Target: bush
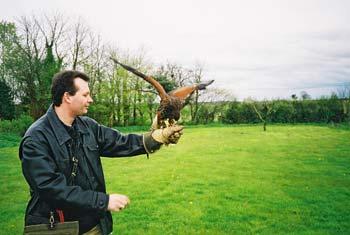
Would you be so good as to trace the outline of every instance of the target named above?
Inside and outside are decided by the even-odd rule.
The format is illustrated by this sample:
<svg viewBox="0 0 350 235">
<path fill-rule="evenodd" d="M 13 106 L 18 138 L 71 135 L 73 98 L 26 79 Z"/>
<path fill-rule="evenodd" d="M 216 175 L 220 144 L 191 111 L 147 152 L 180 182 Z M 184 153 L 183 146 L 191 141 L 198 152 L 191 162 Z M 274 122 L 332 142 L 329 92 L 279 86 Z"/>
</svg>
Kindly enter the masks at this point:
<svg viewBox="0 0 350 235">
<path fill-rule="evenodd" d="M 294 102 L 295 103 L 296 111 L 296 118 L 297 122 L 321 122 L 320 115 L 320 101 L 316 100 L 306 100 L 302 101 Z"/>
<path fill-rule="evenodd" d="M 338 123 L 346 120 L 346 115 L 343 110 L 343 106 L 341 100 L 340 100 L 333 97 L 330 99 L 323 99 L 319 101 L 320 109 L 319 108 L 319 113 L 320 121 L 329 123 L 332 122 Z"/>
<path fill-rule="evenodd" d="M 233 102 L 232 101 L 228 108 L 224 114 L 222 118 L 223 123 L 231 124 L 236 123 L 240 123 L 241 121 L 240 115 L 241 117 L 240 103 L 236 101 Z"/>
<path fill-rule="evenodd" d="M 253 101 L 255 103 L 239 102 L 235 101 L 231 102 L 223 117 L 222 121 L 229 124 L 238 123 L 256 123 L 261 122 L 253 108 L 253 104 L 267 122 L 278 123 L 305 123 L 312 122 L 337 123 L 346 122 L 350 118 L 349 116 L 350 102 L 346 100 L 341 100 L 334 96 L 327 98 L 327 97 L 317 100 L 284 100 L 262 101 L 263 102 Z M 271 114 L 267 114 L 266 105 L 272 108 Z"/>
<path fill-rule="evenodd" d="M 196 124 L 204 124 L 213 123 L 215 120 L 215 115 L 217 112 L 216 107 L 218 106 L 214 105 L 206 104 L 202 104 L 199 108 L 197 113 L 196 120 Z"/>
<path fill-rule="evenodd" d="M 259 123 L 261 122 L 258 115 L 257 114 L 254 109 L 252 104 L 247 102 L 242 102 L 241 105 L 240 110 L 241 108 L 241 113 L 239 117 L 240 121 L 240 123 Z M 260 112 L 265 113 L 263 110 L 264 106 L 259 104 L 262 104 L 262 102 L 255 102 L 255 105 Z"/>
<path fill-rule="evenodd" d="M 9 133 L 14 133 L 23 136 L 26 131 L 31 124 L 33 123 L 34 119 L 31 117 L 27 115 L 22 115 L 17 119 L 0 121 L 0 132 Z"/>
<path fill-rule="evenodd" d="M 271 117 L 271 122 L 280 123 L 294 123 L 295 111 L 293 104 L 291 102 L 280 100 L 282 101 L 278 101 L 274 102 L 273 110 L 274 110 Z"/>
</svg>

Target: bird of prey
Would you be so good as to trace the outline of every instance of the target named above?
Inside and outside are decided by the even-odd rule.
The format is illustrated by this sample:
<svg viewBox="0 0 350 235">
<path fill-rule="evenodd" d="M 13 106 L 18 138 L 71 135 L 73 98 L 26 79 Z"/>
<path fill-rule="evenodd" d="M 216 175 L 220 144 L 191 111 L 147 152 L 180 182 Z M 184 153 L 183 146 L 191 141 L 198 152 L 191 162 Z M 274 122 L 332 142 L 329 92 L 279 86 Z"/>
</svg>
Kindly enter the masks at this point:
<svg viewBox="0 0 350 235">
<path fill-rule="evenodd" d="M 156 122 L 152 126 L 156 124 L 157 128 L 163 128 L 174 125 L 178 121 L 180 117 L 180 112 L 186 103 L 185 101 L 196 91 L 206 89 L 206 87 L 214 82 L 214 79 L 207 82 L 181 87 L 167 93 L 161 84 L 156 80 L 152 77 L 146 75 L 127 65 L 120 63 L 117 59 L 110 57 L 117 64 L 121 65 L 125 69 L 142 78 L 153 86 L 157 91 L 160 97 L 160 105 L 157 111 Z"/>
</svg>

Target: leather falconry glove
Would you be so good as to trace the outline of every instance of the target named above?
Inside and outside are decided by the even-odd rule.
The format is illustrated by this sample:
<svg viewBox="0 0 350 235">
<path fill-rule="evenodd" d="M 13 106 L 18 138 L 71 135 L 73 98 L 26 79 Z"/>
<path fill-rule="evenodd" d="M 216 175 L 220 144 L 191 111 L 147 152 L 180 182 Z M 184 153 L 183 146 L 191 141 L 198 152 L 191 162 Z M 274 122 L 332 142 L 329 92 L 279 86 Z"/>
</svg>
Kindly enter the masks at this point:
<svg viewBox="0 0 350 235">
<path fill-rule="evenodd" d="M 161 128 L 160 127 L 158 124 L 158 117 L 159 116 L 155 115 L 154 119 L 153 119 L 151 127 L 151 131 Z"/>
<path fill-rule="evenodd" d="M 151 136 L 154 140 L 160 143 L 167 144 L 165 145 L 172 144 L 176 144 L 179 140 L 181 136 L 183 133 L 182 131 L 184 127 L 182 126 L 176 125 L 174 125 L 172 126 L 160 129 L 156 129 L 152 131 Z"/>
<path fill-rule="evenodd" d="M 164 143 L 165 145 L 172 144 L 176 144 L 179 140 L 182 134 L 183 126 L 174 125 L 169 127 L 163 128 L 159 128 L 158 124 L 157 123 L 157 116 L 156 116 L 153 121 L 150 132 L 144 134 L 143 137 L 143 142 L 147 155 L 156 152 Z"/>
</svg>

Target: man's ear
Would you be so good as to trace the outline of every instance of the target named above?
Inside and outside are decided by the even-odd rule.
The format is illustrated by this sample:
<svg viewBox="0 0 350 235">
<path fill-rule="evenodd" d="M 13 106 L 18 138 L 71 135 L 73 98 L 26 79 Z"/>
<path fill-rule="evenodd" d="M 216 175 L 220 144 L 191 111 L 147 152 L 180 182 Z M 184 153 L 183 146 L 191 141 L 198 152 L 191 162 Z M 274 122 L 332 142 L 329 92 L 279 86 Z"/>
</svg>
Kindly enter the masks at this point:
<svg viewBox="0 0 350 235">
<path fill-rule="evenodd" d="M 69 105 L 72 101 L 71 96 L 68 92 L 65 92 L 62 99 L 62 102 L 69 103 Z"/>
</svg>

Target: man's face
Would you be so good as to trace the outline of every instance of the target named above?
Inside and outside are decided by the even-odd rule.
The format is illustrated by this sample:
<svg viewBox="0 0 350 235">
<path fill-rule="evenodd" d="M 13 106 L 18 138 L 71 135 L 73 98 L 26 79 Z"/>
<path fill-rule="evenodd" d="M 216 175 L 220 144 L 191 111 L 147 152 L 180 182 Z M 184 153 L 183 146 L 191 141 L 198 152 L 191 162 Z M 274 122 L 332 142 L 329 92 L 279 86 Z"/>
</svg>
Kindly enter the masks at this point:
<svg viewBox="0 0 350 235">
<path fill-rule="evenodd" d="M 74 96 L 70 96 L 71 104 L 70 106 L 73 113 L 77 116 L 85 114 L 88 112 L 88 108 L 89 106 L 93 101 L 90 95 L 90 91 L 88 86 L 88 82 L 87 82 L 80 78 L 76 78 L 75 80 L 74 78 L 74 84 L 77 90 Z"/>
</svg>

